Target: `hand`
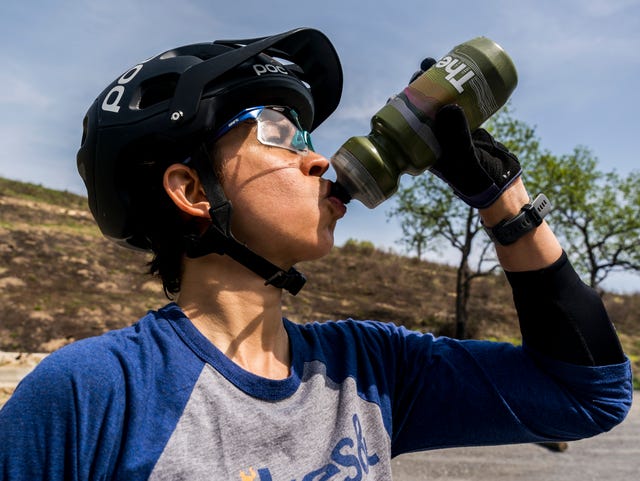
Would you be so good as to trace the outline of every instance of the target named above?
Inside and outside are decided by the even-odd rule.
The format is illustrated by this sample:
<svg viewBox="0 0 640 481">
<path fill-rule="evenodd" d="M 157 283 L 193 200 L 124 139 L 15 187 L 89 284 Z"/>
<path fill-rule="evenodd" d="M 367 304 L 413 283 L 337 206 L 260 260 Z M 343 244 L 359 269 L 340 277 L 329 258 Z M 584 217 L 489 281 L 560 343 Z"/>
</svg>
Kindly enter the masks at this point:
<svg viewBox="0 0 640 481">
<path fill-rule="evenodd" d="M 436 63 L 436 59 L 429 57 L 428 57 L 421 61 L 420 69 L 413 74 L 409 82 L 410 83 L 412 82 L 421 75 L 432 66 Z"/>
<path fill-rule="evenodd" d="M 470 206 L 480 209 L 486 208 L 493 204 L 501 195 L 523 172 L 516 156 L 508 151 L 506 147 L 498 142 L 484 129 L 478 129 L 471 133 L 462 108 L 454 104 L 443 106 L 437 113 L 433 128 L 434 133 L 442 149 L 441 154 L 430 170 L 449 184 L 457 195 Z"/>
</svg>

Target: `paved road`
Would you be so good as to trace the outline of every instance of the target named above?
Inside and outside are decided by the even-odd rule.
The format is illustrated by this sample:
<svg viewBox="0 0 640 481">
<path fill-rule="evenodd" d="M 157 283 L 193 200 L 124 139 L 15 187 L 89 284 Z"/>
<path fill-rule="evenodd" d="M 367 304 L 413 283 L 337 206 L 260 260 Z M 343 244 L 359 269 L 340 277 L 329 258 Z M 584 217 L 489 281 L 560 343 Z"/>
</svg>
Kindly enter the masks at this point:
<svg viewBox="0 0 640 481">
<path fill-rule="evenodd" d="M 640 398 L 636 402 L 626 420 L 610 432 L 590 439 L 570 443 L 567 452 L 556 453 L 535 445 L 524 445 L 470 448 L 460 448 L 402 455 L 393 460 L 394 481 L 559 481 L 640 481 Z"/>
<path fill-rule="evenodd" d="M 21 366 L 17 367 L 4 367 L 4 366 L 0 368 L 0 387 L 5 387 L 9 388 L 14 386 L 24 377 L 32 370 L 32 367 L 25 367 Z"/>
</svg>

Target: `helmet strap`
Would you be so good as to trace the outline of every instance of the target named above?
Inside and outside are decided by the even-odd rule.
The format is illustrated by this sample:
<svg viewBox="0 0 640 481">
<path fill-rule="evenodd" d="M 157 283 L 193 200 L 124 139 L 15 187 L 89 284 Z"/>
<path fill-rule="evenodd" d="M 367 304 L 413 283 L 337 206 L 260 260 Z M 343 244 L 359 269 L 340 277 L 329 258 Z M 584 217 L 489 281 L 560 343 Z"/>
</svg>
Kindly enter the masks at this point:
<svg viewBox="0 0 640 481">
<path fill-rule="evenodd" d="M 235 239 L 230 228 L 232 209 L 231 202 L 227 199 L 217 176 L 213 168 L 213 163 L 206 146 L 203 142 L 196 153 L 191 159 L 191 164 L 197 172 L 211 206 L 209 211 L 212 222 L 205 232 L 201 236 L 191 235 L 186 236 L 186 253 L 188 257 L 195 258 L 214 253 L 221 255 L 227 255 L 264 279 L 265 285 L 269 285 L 286 290 L 293 295 L 297 294 L 306 282 L 305 276 L 293 267 L 285 271 L 252 251 L 245 245 Z"/>
</svg>

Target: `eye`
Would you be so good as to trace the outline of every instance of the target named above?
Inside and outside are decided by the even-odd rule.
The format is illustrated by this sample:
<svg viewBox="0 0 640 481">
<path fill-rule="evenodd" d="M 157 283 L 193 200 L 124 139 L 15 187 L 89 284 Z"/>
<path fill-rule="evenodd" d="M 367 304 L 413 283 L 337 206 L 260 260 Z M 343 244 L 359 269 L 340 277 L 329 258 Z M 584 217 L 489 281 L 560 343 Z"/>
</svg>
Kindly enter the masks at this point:
<svg viewBox="0 0 640 481">
<path fill-rule="evenodd" d="M 276 123 L 270 123 L 268 127 L 264 129 L 264 139 L 271 142 L 282 145 L 287 143 L 292 137 L 291 128 L 289 128 L 285 122 L 280 122 Z"/>
</svg>

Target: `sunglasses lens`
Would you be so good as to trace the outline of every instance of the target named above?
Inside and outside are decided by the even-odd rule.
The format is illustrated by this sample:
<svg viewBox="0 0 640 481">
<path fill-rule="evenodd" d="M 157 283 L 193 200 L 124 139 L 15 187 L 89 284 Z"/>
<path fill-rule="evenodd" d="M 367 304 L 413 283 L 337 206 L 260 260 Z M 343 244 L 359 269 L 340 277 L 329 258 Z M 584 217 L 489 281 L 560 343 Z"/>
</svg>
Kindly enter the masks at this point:
<svg viewBox="0 0 640 481">
<path fill-rule="evenodd" d="M 292 119 L 287 116 L 282 111 L 271 108 L 265 108 L 257 118 L 258 126 L 258 140 L 262 143 L 266 145 L 278 147 L 297 152 L 307 152 L 313 149 L 310 140 L 309 134 L 300 127 L 294 112 L 290 111 Z"/>
<path fill-rule="evenodd" d="M 313 151 L 310 134 L 301 127 L 296 112 L 292 110 L 279 107 L 254 107 L 241 112 L 232 119 L 219 130 L 213 138 L 216 140 L 234 127 L 245 121 L 254 119 L 257 123 L 257 138 L 259 142 L 265 145 L 277 147 L 300 153 L 306 153 L 310 150 Z"/>
</svg>

